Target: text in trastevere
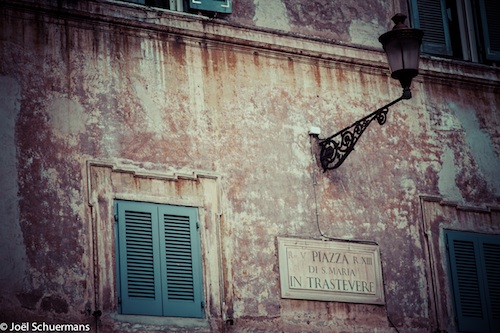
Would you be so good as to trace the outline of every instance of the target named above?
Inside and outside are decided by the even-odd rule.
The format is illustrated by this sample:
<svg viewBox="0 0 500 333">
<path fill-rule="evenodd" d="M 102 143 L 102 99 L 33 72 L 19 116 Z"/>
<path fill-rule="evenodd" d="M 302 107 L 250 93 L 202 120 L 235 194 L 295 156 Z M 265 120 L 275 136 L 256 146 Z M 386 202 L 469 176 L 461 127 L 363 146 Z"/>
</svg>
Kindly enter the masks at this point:
<svg viewBox="0 0 500 333">
<path fill-rule="evenodd" d="M 384 304 L 384 297 L 379 250 L 378 245 L 353 242 L 313 240 L 279 237 L 278 240 L 281 288 L 282 297 L 287 298 L 345 302 L 379 304 Z"/>
</svg>

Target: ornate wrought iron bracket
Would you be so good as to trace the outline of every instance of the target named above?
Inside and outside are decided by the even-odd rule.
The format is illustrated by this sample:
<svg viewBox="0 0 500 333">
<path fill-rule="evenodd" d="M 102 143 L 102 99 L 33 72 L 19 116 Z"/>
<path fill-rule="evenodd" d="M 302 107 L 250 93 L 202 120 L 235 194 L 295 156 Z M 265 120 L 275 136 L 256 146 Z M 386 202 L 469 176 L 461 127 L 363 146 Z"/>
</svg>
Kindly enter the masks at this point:
<svg viewBox="0 0 500 333">
<path fill-rule="evenodd" d="M 402 96 L 395 100 L 380 108 L 333 135 L 325 139 L 321 139 L 319 143 L 321 148 L 320 157 L 321 166 L 325 172 L 330 169 L 334 169 L 339 167 L 353 150 L 355 145 L 365 130 L 375 118 L 380 125 L 385 124 L 389 107 L 404 99 L 411 99 L 411 92 L 409 88 L 405 88 L 403 92 Z"/>
</svg>

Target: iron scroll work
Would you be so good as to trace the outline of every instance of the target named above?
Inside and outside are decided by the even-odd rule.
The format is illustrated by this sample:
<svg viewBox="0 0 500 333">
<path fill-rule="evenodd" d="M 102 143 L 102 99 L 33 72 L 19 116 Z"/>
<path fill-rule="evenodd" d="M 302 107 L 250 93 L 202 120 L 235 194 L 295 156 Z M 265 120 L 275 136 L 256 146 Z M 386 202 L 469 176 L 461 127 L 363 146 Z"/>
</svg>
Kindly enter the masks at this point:
<svg viewBox="0 0 500 333">
<path fill-rule="evenodd" d="M 325 139 L 321 139 L 319 143 L 321 148 L 320 155 L 320 161 L 324 172 L 331 169 L 335 169 L 339 167 L 353 150 L 355 145 L 367 127 L 368 127 L 374 119 L 381 125 L 385 124 L 389 107 L 404 99 L 411 99 L 411 91 L 408 89 L 404 89 L 402 96 L 395 100 L 380 108 L 333 135 Z"/>
</svg>

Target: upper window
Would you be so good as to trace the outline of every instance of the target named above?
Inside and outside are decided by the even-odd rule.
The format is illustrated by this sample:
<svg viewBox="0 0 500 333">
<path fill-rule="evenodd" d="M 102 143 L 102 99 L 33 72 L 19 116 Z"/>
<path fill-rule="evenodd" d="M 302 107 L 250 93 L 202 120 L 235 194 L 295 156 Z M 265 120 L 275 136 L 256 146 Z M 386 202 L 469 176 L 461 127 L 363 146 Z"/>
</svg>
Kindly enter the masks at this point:
<svg viewBox="0 0 500 333">
<path fill-rule="evenodd" d="M 217 13 L 232 13 L 232 0 L 124 0 L 124 1 L 136 3 L 149 6 L 168 9 L 172 10 L 188 12 L 193 11 L 203 11 Z"/>
<path fill-rule="evenodd" d="M 191 207 L 178 206 L 118 200 L 115 203 L 115 210 L 117 226 L 117 260 L 119 307 L 122 314 L 186 317 L 202 318 L 204 313 L 201 266 L 200 245 L 198 233 L 198 209 Z"/>
<path fill-rule="evenodd" d="M 459 332 L 500 332 L 500 236 L 452 231 L 446 231 L 446 242 L 448 253 L 453 295 L 455 304 L 456 320 Z"/>
<path fill-rule="evenodd" d="M 414 26 L 423 30 L 424 34 L 422 50 L 425 53 L 490 64 L 500 61 L 500 1 L 496 0 L 410 0 L 412 17 Z"/>
</svg>

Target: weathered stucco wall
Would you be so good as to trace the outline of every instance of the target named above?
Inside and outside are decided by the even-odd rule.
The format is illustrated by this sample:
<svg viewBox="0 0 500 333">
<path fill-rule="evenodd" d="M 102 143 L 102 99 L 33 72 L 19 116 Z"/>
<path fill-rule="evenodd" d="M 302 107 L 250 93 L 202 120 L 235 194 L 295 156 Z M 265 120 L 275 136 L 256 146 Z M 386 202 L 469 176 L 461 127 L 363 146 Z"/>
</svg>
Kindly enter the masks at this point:
<svg viewBox="0 0 500 333">
<path fill-rule="evenodd" d="M 406 12 L 406 1 L 385 1 L 352 2 L 323 0 L 308 1 L 286 0 L 240 0 L 234 2 L 234 13 L 227 17 L 227 21 L 242 23 L 262 28 L 275 29 L 305 35 L 328 38 L 334 40 L 348 42 L 365 46 L 373 46 L 378 47 L 378 36 L 388 30 L 387 13 Z"/>
<path fill-rule="evenodd" d="M 210 324 L 193 330 L 207 331 L 364 332 L 393 332 L 392 324 L 406 332 L 429 332 L 436 324 L 422 214 L 420 195 L 429 194 L 472 205 L 500 204 L 500 83 L 499 69 L 424 58 L 422 74 L 413 84 L 414 97 L 391 108 L 386 126 L 372 125 L 341 168 L 323 174 L 317 160 L 317 139 L 308 136 L 310 126 L 321 126 L 324 138 L 401 95 L 399 84 L 389 78 L 381 50 L 367 42 L 368 49 L 239 27 L 217 21 L 165 12 L 158 18 L 133 6 L 91 2 L 85 4 L 38 2 L 36 11 L 10 1 L 0 4 L 0 100 L 2 153 L 0 159 L 1 270 L 0 321 L 44 320 L 94 323 L 93 311 L 103 311 L 101 329 L 110 331 L 161 330 L 161 325 L 115 324 L 113 248 L 104 240 L 112 241 L 113 227 L 101 221 L 119 188 L 117 180 L 105 178 L 103 194 L 91 206 L 89 181 L 93 185 L 88 160 L 152 174 L 212 174 L 221 188 L 204 194 L 218 205 L 213 220 L 219 223 L 220 231 L 212 231 L 206 239 L 220 242 L 204 264 L 216 284 L 208 313 Z M 376 241 L 381 248 L 386 306 L 280 299 L 276 236 L 290 236 L 321 239 L 319 228 L 327 237 Z M 264 1 L 235 2 L 235 22 L 251 21 L 257 26 L 363 44 L 387 29 L 387 22 L 395 8 L 382 0 L 354 6 L 343 4 L 340 11 L 322 14 L 320 2 Z M 159 198 L 163 194 L 133 180 L 136 189 L 144 188 L 144 198 Z M 267 16 L 263 5 L 272 6 L 279 19 Z M 497 219 L 485 231 L 498 231 Z M 241 8 L 254 8 L 243 16 Z M 220 260 L 220 271 L 212 268 Z M 214 228 L 208 217 L 207 228 Z"/>
</svg>

